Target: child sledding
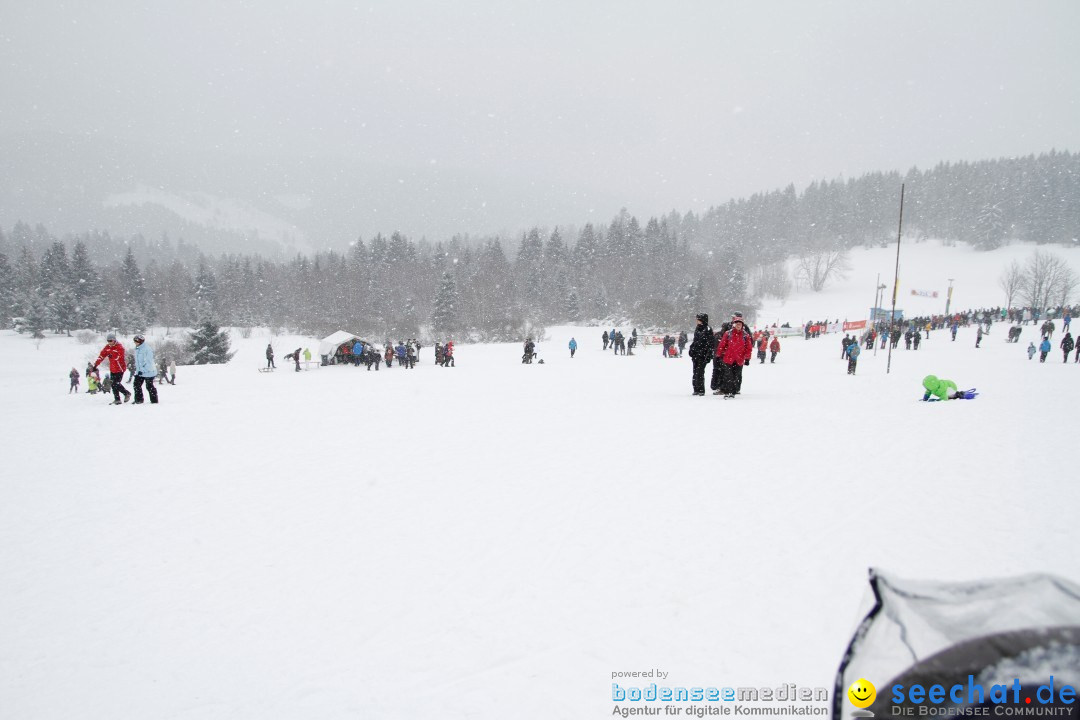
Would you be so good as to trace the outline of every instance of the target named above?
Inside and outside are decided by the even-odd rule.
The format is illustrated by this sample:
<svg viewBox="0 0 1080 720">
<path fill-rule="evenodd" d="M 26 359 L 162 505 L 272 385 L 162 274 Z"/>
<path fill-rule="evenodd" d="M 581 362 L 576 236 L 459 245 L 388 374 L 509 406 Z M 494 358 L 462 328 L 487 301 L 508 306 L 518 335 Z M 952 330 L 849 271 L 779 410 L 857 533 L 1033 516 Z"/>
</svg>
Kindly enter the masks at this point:
<svg viewBox="0 0 1080 720">
<path fill-rule="evenodd" d="M 932 375 L 927 375 L 922 382 L 925 392 L 922 400 L 930 402 L 960 399 L 974 399 L 977 395 L 976 389 L 959 390 L 953 381 L 945 379 L 940 379 Z"/>
</svg>

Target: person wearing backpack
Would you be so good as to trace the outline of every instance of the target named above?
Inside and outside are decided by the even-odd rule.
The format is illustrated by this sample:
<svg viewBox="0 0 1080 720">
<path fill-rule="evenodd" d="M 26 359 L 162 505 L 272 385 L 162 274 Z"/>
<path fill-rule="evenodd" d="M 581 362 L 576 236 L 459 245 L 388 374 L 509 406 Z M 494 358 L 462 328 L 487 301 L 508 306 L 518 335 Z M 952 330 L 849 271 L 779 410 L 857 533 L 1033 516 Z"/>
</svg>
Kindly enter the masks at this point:
<svg viewBox="0 0 1080 720">
<path fill-rule="evenodd" d="M 856 374 L 857 361 L 861 351 L 860 347 L 858 343 L 854 343 L 848 346 L 847 354 L 848 356 L 848 367 L 847 374 L 854 375 Z"/>
</svg>

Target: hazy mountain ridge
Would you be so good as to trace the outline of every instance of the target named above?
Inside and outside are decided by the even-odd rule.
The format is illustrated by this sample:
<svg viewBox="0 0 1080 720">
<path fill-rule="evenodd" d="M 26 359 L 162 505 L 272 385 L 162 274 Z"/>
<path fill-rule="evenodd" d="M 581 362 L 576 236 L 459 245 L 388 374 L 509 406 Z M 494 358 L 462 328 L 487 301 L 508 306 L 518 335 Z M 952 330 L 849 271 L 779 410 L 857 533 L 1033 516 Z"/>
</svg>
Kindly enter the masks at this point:
<svg viewBox="0 0 1080 720">
<path fill-rule="evenodd" d="M 45 225 L 55 234 L 80 233 L 94 227 L 118 235 L 160 236 L 163 232 L 200 245 L 205 252 L 256 252 L 273 257 L 326 249 L 343 249 L 357 237 L 400 229 L 418 238 L 426 235 L 444 237 L 472 232 L 513 234 L 523 227 L 554 222 L 552 207 L 576 203 L 581 212 L 564 219 L 569 222 L 595 214 L 594 204 L 619 209 L 615 199 L 593 204 L 587 190 L 555 188 L 525 176 L 485 177 L 434 163 L 427 167 L 388 167 L 366 162 L 363 158 L 289 157 L 262 158 L 209 149 L 200 156 L 174 154 L 166 147 L 138 147 L 91 135 L 21 135 L 0 138 L 0 147 L 14 181 L 0 186 L 0 227 L 11 227 L 18 221 Z"/>
</svg>

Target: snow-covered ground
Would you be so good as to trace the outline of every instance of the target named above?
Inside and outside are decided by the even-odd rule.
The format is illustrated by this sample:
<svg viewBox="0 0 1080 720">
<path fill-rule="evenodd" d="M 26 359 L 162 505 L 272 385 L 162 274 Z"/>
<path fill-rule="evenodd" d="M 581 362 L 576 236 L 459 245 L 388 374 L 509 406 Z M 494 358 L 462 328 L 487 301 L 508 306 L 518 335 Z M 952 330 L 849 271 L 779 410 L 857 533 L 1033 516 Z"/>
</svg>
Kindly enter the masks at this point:
<svg viewBox="0 0 1080 720">
<path fill-rule="evenodd" d="M 544 365 L 521 365 L 519 345 L 458 346 L 456 369 L 434 368 L 429 347 L 416 370 L 333 367 L 295 373 L 279 357 L 297 346 L 316 348 L 315 338 L 275 337 L 279 370 L 260 374 L 267 334 L 232 338 L 238 355 L 226 366 L 182 367 L 158 405 L 109 407 L 101 396 L 66 395 L 68 370 L 82 367 L 99 346 L 51 336 L 39 344 L 9 331 L 0 333 L 6 447 L 0 507 L 0 718 L 36 719 L 595 718 L 610 716 L 612 671 L 660 668 L 672 685 L 830 686 L 865 597 L 867 567 L 878 566 L 900 577 L 948 580 L 1005 576 L 1041 570 L 1080 580 L 1080 530 L 1072 512 L 1080 502 L 1071 456 L 1079 364 L 1026 359 L 1030 325 L 1018 345 L 1006 344 L 1000 324 L 975 350 L 973 329 L 933 334 L 918 351 L 895 351 L 889 375 L 884 353 L 862 355 L 856 377 L 846 375 L 838 337 L 786 340 L 777 363 L 747 367 L 742 397 L 690 397 L 690 360 L 664 360 L 654 346 L 626 358 L 601 352 L 598 328 L 554 328 L 539 348 Z M 921 378 L 929 372 L 981 390 L 975 402 L 921 403 Z M 582 346 L 572 361 L 565 347 L 571 333 Z"/>
<path fill-rule="evenodd" d="M 951 309 L 975 309 L 1003 306 L 1007 301 L 998 281 L 1003 271 L 1013 260 L 1023 267 L 1036 249 L 1059 256 L 1080 275 L 1080 248 L 1068 248 L 1055 245 L 1013 244 L 988 252 L 976 251 L 966 244 L 944 245 L 938 240 L 930 239 L 919 242 L 904 237 L 901 245 L 899 271 L 900 285 L 896 306 L 909 318 L 944 313 L 950 277 L 955 282 Z M 882 294 L 883 307 L 890 307 L 897 257 L 895 242 L 884 248 L 853 248 L 849 254 L 850 268 L 844 280 L 829 283 L 819 294 L 805 290 L 793 293 L 785 302 L 767 297 L 757 315 L 762 324 L 791 322 L 792 326 L 825 319 L 856 320 L 866 319 L 873 304 L 878 277 L 887 287 Z M 937 298 L 912 294 L 912 290 L 939 293 Z M 1020 298 L 1014 298 L 1014 305 L 1022 305 Z"/>
</svg>

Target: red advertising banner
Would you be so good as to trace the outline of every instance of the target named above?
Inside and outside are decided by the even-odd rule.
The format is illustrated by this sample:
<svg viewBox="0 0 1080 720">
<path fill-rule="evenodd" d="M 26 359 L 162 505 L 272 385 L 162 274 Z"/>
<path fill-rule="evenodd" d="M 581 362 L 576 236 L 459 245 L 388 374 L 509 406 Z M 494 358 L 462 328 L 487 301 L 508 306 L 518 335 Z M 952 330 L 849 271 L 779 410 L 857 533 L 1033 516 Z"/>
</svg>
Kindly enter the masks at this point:
<svg viewBox="0 0 1080 720">
<path fill-rule="evenodd" d="M 859 321 L 848 322 L 846 320 L 843 324 L 843 331 L 865 329 L 867 325 L 867 320 L 863 320 Z"/>
</svg>

